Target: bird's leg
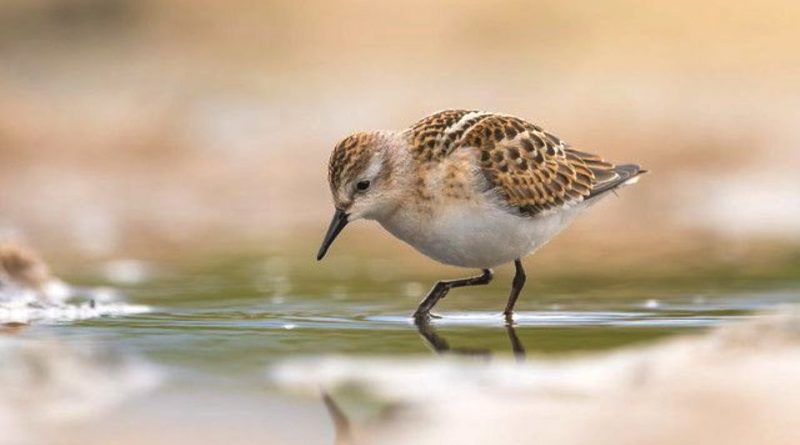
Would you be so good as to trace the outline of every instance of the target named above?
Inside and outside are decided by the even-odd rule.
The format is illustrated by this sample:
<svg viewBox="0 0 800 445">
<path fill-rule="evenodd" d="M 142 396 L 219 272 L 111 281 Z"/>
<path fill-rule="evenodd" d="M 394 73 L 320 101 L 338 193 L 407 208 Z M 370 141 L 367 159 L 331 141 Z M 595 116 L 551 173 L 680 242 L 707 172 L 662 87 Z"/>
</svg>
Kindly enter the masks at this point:
<svg viewBox="0 0 800 445">
<path fill-rule="evenodd" d="M 520 259 L 516 259 L 514 262 L 516 271 L 512 283 L 512 287 L 506 307 L 504 311 L 504 314 L 508 323 L 513 321 L 512 317 L 515 304 L 526 281 L 526 275 Z"/>
<path fill-rule="evenodd" d="M 486 285 L 492 280 L 493 274 L 491 269 L 484 269 L 482 275 L 463 279 L 451 280 L 445 280 L 437 282 L 418 307 L 413 316 L 416 319 L 430 316 L 430 311 L 440 299 L 444 298 L 451 288 L 479 285 Z"/>
</svg>

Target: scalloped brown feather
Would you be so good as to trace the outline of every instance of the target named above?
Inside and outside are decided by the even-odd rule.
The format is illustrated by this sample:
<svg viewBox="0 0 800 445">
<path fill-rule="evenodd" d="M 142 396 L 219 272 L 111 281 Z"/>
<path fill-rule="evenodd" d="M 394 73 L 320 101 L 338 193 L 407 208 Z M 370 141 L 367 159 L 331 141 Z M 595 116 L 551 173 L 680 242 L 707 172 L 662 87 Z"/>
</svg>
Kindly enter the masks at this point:
<svg viewBox="0 0 800 445">
<path fill-rule="evenodd" d="M 509 208 L 515 209 L 524 215 L 533 216 L 545 211 L 580 202 L 616 188 L 642 172 L 636 165 L 615 166 L 596 155 L 572 149 L 558 138 L 534 124 L 512 116 L 463 110 L 447 110 L 424 118 L 410 128 L 410 141 L 413 157 L 419 162 L 438 162 L 457 150 L 470 149 L 477 150 L 478 161 L 489 190 L 495 191 Z"/>
</svg>

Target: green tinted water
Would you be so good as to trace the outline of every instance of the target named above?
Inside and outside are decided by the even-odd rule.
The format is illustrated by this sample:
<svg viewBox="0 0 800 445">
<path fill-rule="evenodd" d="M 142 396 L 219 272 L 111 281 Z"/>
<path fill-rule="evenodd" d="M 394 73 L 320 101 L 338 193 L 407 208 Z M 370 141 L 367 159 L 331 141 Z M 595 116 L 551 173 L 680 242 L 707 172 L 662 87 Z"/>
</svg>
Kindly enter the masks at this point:
<svg viewBox="0 0 800 445">
<path fill-rule="evenodd" d="M 571 279 L 531 280 L 520 298 L 515 326 L 508 328 L 500 315 L 511 279 L 501 274 L 490 286 L 455 290 L 436 308 L 443 317 L 426 326 L 415 326 L 408 316 L 440 273 L 397 273 L 388 262 L 380 263 L 387 273 L 354 265 L 341 274 L 334 268 L 316 267 L 315 263 L 278 258 L 241 257 L 197 263 L 178 269 L 153 264 L 153 277 L 123 289 L 129 301 L 153 307 L 150 313 L 114 318 L 103 318 L 52 325 L 38 325 L 24 334 L 31 336 L 55 336 L 74 341 L 114 345 L 139 354 L 170 369 L 177 378 L 173 382 L 197 382 L 245 387 L 263 383 L 266 366 L 288 357 L 327 354 L 378 355 L 384 356 L 431 355 L 445 350 L 479 355 L 523 353 L 528 355 L 593 351 L 652 341 L 672 335 L 696 333 L 723 322 L 752 316 L 757 311 L 800 300 L 793 282 L 756 279 L 743 283 L 721 275 L 681 280 L 622 279 L 617 276 Z"/>
</svg>

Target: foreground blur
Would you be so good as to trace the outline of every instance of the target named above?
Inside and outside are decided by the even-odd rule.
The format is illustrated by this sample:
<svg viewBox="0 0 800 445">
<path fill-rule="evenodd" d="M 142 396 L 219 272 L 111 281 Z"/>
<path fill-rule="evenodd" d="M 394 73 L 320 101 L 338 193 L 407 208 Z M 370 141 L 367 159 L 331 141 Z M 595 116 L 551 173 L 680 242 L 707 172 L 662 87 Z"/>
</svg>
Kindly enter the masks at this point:
<svg viewBox="0 0 800 445">
<path fill-rule="evenodd" d="M 316 387 L 348 389 L 357 386 L 385 402 L 395 404 L 395 411 L 372 424 L 351 426 L 339 443 L 360 444 L 431 444 L 450 443 L 473 444 L 528 444 L 534 441 L 541 444 L 664 444 L 687 443 L 729 444 L 796 444 L 800 439 L 800 432 L 795 427 L 800 409 L 800 352 L 800 319 L 794 310 L 751 322 L 728 326 L 699 337 L 572 360 L 543 360 L 534 356 L 525 364 L 498 359 L 488 363 L 458 360 L 421 361 L 330 359 L 299 360 L 276 367 L 270 375 L 283 385 L 304 392 Z"/>
</svg>

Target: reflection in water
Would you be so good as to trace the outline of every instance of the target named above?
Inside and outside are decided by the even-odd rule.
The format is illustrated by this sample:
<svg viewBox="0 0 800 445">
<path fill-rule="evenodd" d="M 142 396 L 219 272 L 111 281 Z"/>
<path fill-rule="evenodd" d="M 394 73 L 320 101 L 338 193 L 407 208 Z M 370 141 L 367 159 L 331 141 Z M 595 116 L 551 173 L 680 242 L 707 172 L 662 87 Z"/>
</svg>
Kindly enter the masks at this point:
<svg viewBox="0 0 800 445">
<path fill-rule="evenodd" d="M 271 369 L 270 376 L 280 387 L 297 391 L 303 388 L 360 389 L 366 395 L 364 402 L 403 407 L 379 422 L 359 422 L 357 442 L 336 442 L 340 444 L 364 443 L 377 444 L 501 443 L 505 444 L 622 443 L 671 444 L 684 442 L 740 444 L 763 443 L 786 445 L 800 443 L 800 433 L 794 427 L 800 404 L 800 313 L 788 312 L 713 329 L 703 335 L 689 336 L 651 345 L 607 353 L 552 359 L 542 357 L 533 364 L 521 364 L 499 359 L 486 362 L 456 358 L 355 358 L 333 357 L 287 361 Z M 455 352 L 429 323 L 418 326 L 420 333 L 433 347 L 444 347 L 443 352 Z"/>
<path fill-rule="evenodd" d="M 419 333 L 430 347 L 438 354 L 449 353 L 453 353 L 461 355 L 476 356 L 489 358 L 492 353 L 490 349 L 460 348 L 451 348 L 449 344 L 435 329 L 429 319 L 422 317 L 417 317 L 414 322 Z M 513 323 L 506 323 L 505 328 L 508 336 L 512 351 L 517 360 L 521 362 L 525 360 L 526 354 L 525 349 L 518 336 Z"/>
<path fill-rule="evenodd" d="M 355 443 L 352 432 L 351 423 L 350 421 L 340 407 L 328 392 L 323 391 L 322 396 L 323 402 L 332 420 L 335 430 L 335 445 L 352 445 Z"/>
<path fill-rule="evenodd" d="M 452 348 L 446 339 L 438 333 L 429 319 L 425 317 L 416 317 L 414 322 L 419 334 L 432 349 L 438 354 L 452 354 L 489 359 L 492 355 L 492 351 L 487 348 Z M 355 445 L 361 443 L 357 438 L 352 423 L 340 406 L 327 391 L 322 391 L 322 400 L 330 417 L 335 429 L 335 445 Z M 516 359 L 520 363 L 525 361 L 526 351 L 512 323 L 506 323 L 505 328 L 511 348 Z"/>
<path fill-rule="evenodd" d="M 524 347 L 519 338 L 514 327 L 511 323 L 506 324 L 506 329 L 511 345 L 512 350 L 516 359 L 520 362 L 524 361 L 526 357 L 526 353 Z"/>
</svg>

